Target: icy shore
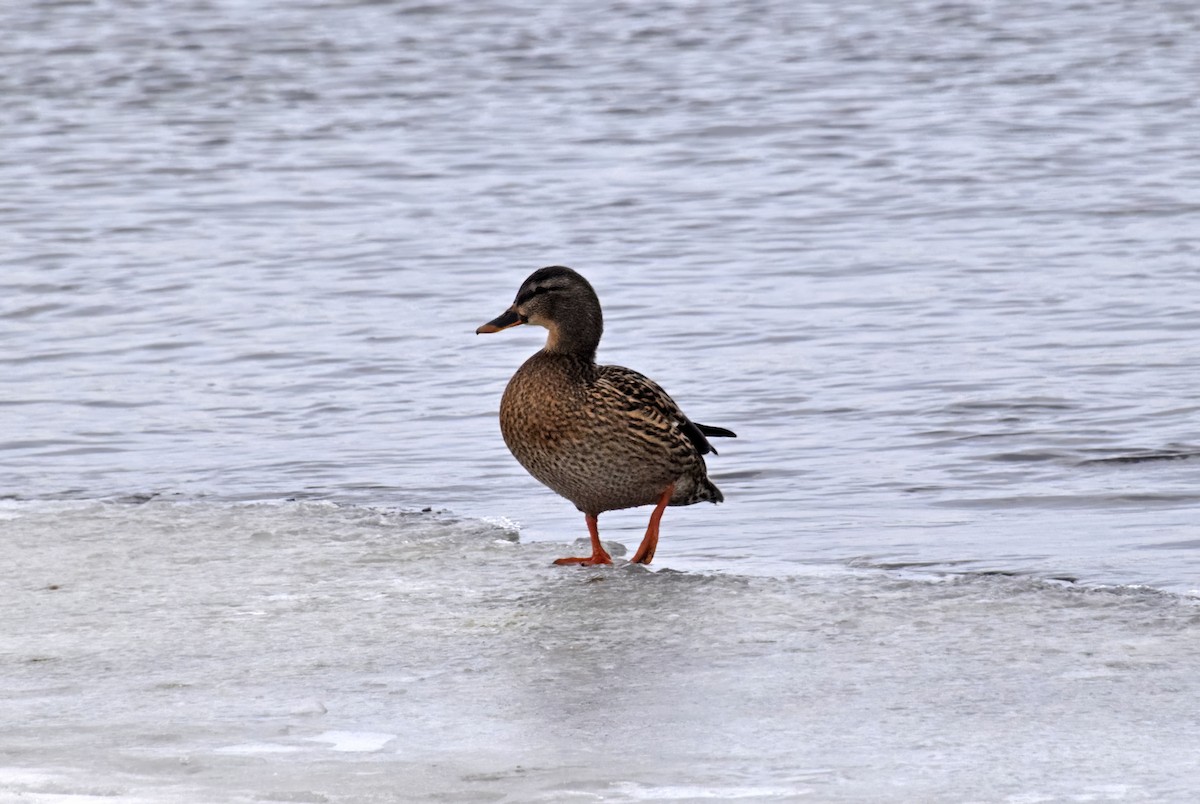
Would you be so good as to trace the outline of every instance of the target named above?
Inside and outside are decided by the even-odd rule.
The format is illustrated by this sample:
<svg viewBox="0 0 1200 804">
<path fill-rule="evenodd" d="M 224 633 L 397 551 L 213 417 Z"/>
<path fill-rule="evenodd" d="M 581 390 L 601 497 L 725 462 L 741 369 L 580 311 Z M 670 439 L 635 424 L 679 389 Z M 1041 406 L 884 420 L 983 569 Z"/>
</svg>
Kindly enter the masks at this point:
<svg viewBox="0 0 1200 804">
<path fill-rule="evenodd" d="M 582 571 L 548 566 L 562 545 L 521 544 L 503 528 L 439 516 L 310 503 L 256 504 L 17 504 L 5 509 L 0 660 L 0 802 L 134 802 L 617 801 L 730 799 L 840 801 L 1185 801 L 1200 787 L 1200 609 L 1194 600 L 1138 589 L 1087 589 L 1005 577 L 906 578 L 884 573 L 826 573 L 774 579 L 618 568 Z"/>
</svg>

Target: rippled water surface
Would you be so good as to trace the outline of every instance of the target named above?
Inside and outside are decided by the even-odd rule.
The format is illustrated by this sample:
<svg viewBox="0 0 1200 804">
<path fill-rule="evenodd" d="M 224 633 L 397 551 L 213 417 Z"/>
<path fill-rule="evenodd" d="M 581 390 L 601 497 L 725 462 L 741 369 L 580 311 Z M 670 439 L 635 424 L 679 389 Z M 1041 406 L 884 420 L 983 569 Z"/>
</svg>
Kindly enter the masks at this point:
<svg viewBox="0 0 1200 804">
<path fill-rule="evenodd" d="M 519 518 L 529 538 L 570 539 L 583 530 L 572 510 L 524 476 L 499 441 L 494 414 L 505 379 L 539 343 L 534 331 L 476 339 L 473 328 L 506 307 L 522 277 L 542 264 L 570 263 L 597 285 L 609 321 L 600 359 L 636 367 L 661 381 L 693 417 L 740 432 L 711 466 L 730 502 L 723 510 L 671 511 L 661 559 L 782 563 L 832 560 L 946 562 L 1192 589 L 1200 578 L 1196 533 L 1200 298 L 1196 251 L 1200 220 L 1200 84 L 1200 21 L 1193 5 L 1097 3 L 1049 16 L 1041 4 L 839 3 L 493 5 L 467 13 L 451 4 L 355 4 L 170 3 L 34 3 L 4 12 L 10 37 L 0 64 L 6 146 L 0 158 L 5 396 L 0 418 L 1 488 L 16 498 L 153 493 L 231 497 L 301 493 Z M 606 527 L 634 533 L 641 515 L 610 515 Z"/>
<path fill-rule="evenodd" d="M 472 334 L 509 304 L 522 278 L 541 265 L 570 264 L 595 284 L 607 315 L 600 360 L 635 367 L 661 382 L 694 419 L 738 431 L 708 464 L 728 503 L 668 511 L 655 567 L 782 579 L 884 569 L 904 577 L 978 572 L 1192 594 L 1200 589 L 1200 82 L 1200 11 L 1194 3 L 872 2 L 437 3 L 127 1 L 8 3 L 0 52 L 0 493 L 22 517 L 53 501 L 320 499 L 353 506 L 445 510 L 465 519 L 518 523 L 522 541 L 556 555 L 585 532 L 581 515 L 521 471 L 500 440 L 495 414 L 506 379 L 540 344 L 540 330 Z M 636 545 L 647 510 L 602 516 L 604 538 Z M 67 518 L 45 538 L 73 539 L 79 524 Z"/>
</svg>

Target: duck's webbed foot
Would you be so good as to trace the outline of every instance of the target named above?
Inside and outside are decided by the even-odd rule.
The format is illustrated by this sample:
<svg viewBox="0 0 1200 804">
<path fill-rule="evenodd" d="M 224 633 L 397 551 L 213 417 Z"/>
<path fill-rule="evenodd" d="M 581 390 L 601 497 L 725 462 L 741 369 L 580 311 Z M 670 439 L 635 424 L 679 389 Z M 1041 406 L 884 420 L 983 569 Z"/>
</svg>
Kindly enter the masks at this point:
<svg viewBox="0 0 1200 804">
<path fill-rule="evenodd" d="M 613 563 L 610 555 L 601 544 L 598 533 L 598 525 L 596 516 L 588 514 L 586 518 L 593 552 L 591 556 L 581 557 L 567 557 L 556 559 L 553 563 L 557 565 L 575 565 L 586 566 L 609 565 Z"/>
<path fill-rule="evenodd" d="M 569 565 L 591 566 L 602 565 L 610 565 L 613 563 L 609 554 L 605 552 L 585 557 L 565 557 L 554 560 L 553 564 L 562 566 Z"/>
</svg>

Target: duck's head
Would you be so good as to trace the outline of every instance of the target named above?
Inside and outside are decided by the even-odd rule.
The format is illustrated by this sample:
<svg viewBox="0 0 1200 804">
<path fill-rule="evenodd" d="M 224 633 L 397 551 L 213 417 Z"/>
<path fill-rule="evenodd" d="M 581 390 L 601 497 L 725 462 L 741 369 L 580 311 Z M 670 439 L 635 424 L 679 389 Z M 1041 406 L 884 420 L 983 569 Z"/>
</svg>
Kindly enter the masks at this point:
<svg viewBox="0 0 1200 804">
<path fill-rule="evenodd" d="M 588 281 L 572 269 L 562 266 L 550 266 L 536 271 L 523 282 L 512 305 L 501 315 L 476 329 L 476 334 L 492 333 L 524 324 L 542 326 L 548 330 L 546 351 L 587 353 L 593 356 L 604 326 L 598 296 Z"/>
</svg>

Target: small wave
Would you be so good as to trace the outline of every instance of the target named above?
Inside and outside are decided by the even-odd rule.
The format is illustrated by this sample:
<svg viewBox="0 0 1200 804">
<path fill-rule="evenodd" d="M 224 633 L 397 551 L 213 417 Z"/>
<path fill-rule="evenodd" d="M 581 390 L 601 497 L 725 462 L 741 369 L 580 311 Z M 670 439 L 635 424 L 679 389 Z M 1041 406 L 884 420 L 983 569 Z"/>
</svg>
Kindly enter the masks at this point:
<svg viewBox="0 0 1200 804">
<path fill-rule="evenodd" d="M 1080 462 L 1080 466 L 1097 465 L 1126 464 L 1136 464 L 1153 462 L 1180 461 L 1200 457 L 1200 450 L 1169 450 L 1149 451 L 1137 452 L 1099 458 L 1088 459 Z"/>
<path fill-rule="evenodd" d="M 1105 494 L 1057 494 L 981 497 L 934 501 L 930 505 L 943 508 L 986 509 L 1007 509 L 1022 508 L 1045 509 L 1085 509 L 1167 507 L 1190 506 L 1200 504 L 1200 494 L 1188 492 L 1173 493 L 1163 492 L 1133 492 Z"/>
</svg>

